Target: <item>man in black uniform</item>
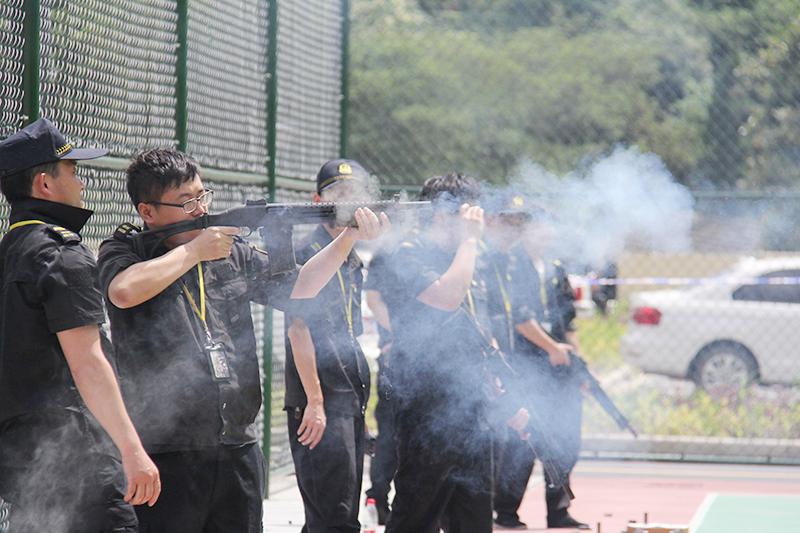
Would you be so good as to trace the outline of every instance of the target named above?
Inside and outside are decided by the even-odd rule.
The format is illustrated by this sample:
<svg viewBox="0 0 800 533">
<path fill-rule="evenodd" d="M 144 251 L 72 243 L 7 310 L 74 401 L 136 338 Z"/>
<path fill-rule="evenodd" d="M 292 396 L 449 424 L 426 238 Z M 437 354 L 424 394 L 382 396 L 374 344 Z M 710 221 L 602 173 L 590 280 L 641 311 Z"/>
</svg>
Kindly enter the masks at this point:
<svg viewBox="0 0 800 533">
<path fill-rule="evenodd" d="M 288 414 L 289 437 L 298 485 L 304 502 L 306 521 L 303 531 L 311 533 L 336 532 L 358 533 L 360 526 L 358 516 L 363 468 L 365 426 L 364 415 L 369 394 L 370 376 L 367 362 L 356 338 L 362 333 L 361 295 L 362 291 L 362 263 L 355 251 L 351 251 L 346 261 L 316 298 L 304 302 L 303 308 L 288 316 L 285 408 Z M 349 202 L 365 200 L 370 176 L 360 164 L 352 160 L 336 159 L 324 163 L 317 176 L 317 191 L 314 195 L 314 202 Z M 294 247 L 298 264 L 304 264 L 345 230 L 320 224 Z M 304 342 L 310 332 L 311 343 Z"/>
<path fill-rule="evenodd" d="M 137 509 L 140 521 L 152 532 L 261 532 L 265 488 L 266 461 L 256 442 L 255 420 L 261 404 L 260 379 L 250 301 L 287 309 L 290 298 L 312 298 L 330 280 L 358 238 L 371 238 L 380 233 L 378 218 L 367 210 L 356 213 L 360 228 L 349 228 L 298 272 L 274 272 L 267 254 L 238 238 L 239 229 L 214 227 L 140 242 L 132 237 L 138 229 L 126 224 L 100 246 L 99 261 L 101 283 L 107 299 L 123 394 L 145 446 L 161 470 L 164 488 L 162 499 L 150 509 Z M 206 214 L 213 192 L 203 187 L 199 167 L 192 157 L 172 149 L 155 149 L 140 154 L 126 171 L 129 196 L 148 227 L 155 229 Z"/>
<path fill-rule="evenodd" d="M 559 261 L 547 258 L 544 254 L 554 236 L 553 217 L 544 209 L 536 205 L 527 207 L 531 220 L 526 226 L 521 245 L 508 252 L 505 291 L 509 298 L 503 303 L 511 308 L 508 317 L 513 324 L 510 351 L 514 368 L 527 381 L 533 406 L 559 449 L 560 455 L 554 458 L 568 475 L 579 457 L 582 405 L 582 392 L 570 375 L 569 351 L 580 352 L 575 322 L 574 297 L 566 274 Z M 525 524 L 519 520 L 518 512 L 534 463 L 535 456 L 529 445 L 509 431 L 496 468 L 496 492 L 494 498 L 497 525 L 509 528 L 524 528 Z M 588 529 L 587 525 L 579 522 L 568 514 L 570 499 L 560 486 L 550 487 L 549 478 L 545 472 L 547 484 L 545 494 L 548 527 Z"/>
<path fill-rule="evenodd" d="M 376 390 L 378 396 L 374 414 L 378 429 L 378 434 L 375 440 L 375 450 L 370 465 L 370 475 L 371 487 L 366 492 L 366 497 L 374 499 L 378 513 L 378 524 L 385 525 L 389 512 L 388 496 L 391 488 L 391 482 L 397 468 L 397 454 L 391 397 L 393 393 L 390 381 L 391 354 L 392 346 L 391 325 L 387 307 L 381 295 L 392 288 L 386 286 L 387 260 L 395 243 L 387 243 L 375 252 L 369 264 L 367 280 L 364 285 L 367 303 L 373 314 L 379 334 L 379 354 Z"/>
<path fill-rule="evenodd" d="M 105 320 L 95 261 L 78 233 L 93 212 L 83 209 L 83 182 L 76 174 L 75 161 L 103 156 L 107 149 L 74 149 L 48 119 L 41 119 L 0 143 L 0 188 L 11 205 L 10 229 L 0 244 L 0 472 L 0 495 L 12 504 L 10 526 L 15 533 L 63 532 L 138 531 L 136 515 L 130 504 L 155 503 L 160 493 L 159 472 L 146 454 L 125 409 L 112 366 L 101 351 L 98 325 Z"/>
<path fill-rule="evenodd" d="M 399 464 L 394 480 L 396 493 L 386 527 L 387 533 L 436 533 L 442 525 L 449 533 L 492 531 L 491 490 L 490 486 L 491 434 L 488 430 L 488 407 L 485 341 L 476 326 L 479 303 L 475 297 L 481 285 L 473 280 L 476 252 L 483 229 L 483 210 L 472 204 L 482 193 L 476 181 L 466 175 L 453 173 L 428 179 L 419 198 L 435 202 L 432 220 L 400 243 L 388 259 L 392 289 L 382 294 L 388 309 L 393 337 L 392 374 Z M 527 423 L 527 413 L 521 412 L 509 422 L 519 429 Z"/>
</svg>

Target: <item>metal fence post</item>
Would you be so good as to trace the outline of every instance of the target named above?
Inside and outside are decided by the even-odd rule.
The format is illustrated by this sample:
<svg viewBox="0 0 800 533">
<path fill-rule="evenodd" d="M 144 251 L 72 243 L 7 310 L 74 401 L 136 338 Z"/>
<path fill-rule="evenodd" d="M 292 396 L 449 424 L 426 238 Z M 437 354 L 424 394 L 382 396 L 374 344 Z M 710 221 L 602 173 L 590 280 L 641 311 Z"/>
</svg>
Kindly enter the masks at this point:
<svg viewBox="0 0 800 533">
<path fill-rule="evenodd" d="M 349 0 L 342 0 L 342 48 L 341 52 L 342 56 L 341 63 L 341 105 L 340 128 L 340 158 L 346 158 L 347 154 L 348 132 L 347 122 L 349 103 L 349 37 L 350 31 Z"/>
<path fill-rule="evenodd" d="M 175 114 L 177 149 L 183 152 L 187 150 L 188 94 L 187 81 L 188 75 L 188 0 L 177 0 L 176 9 L 177 15 L 176 30 L 178 42 L 176 64 L 176 107 Z"/>
<path fill-rule="evenodd" d="M 25 118 L 25 125 L 32 123 L 40 117 L 40 29 L 41 17 L 39 0 L 26 0 L 23 7 L 24 11 L 23 34 L 24 39 L 23 50 L 23 61 L 24 65 L 23 76 L 23 94 L 22 113 Z"/>
<path fill-rule="evenodd" d="M 267 110 L 267 153 L 268 197 L 270 204 L 276 200 L 276 142 L 277 108 L 278 91 L 277 80 L 278 0 L 272 0 L 269 5 L 268 20 Z M 267 498 L 269 498 L 269 470 L 271 451 L 273 353 L 273 310 L 265 306 L 264 327 L 263 373 L 263 401 L 264 407 L 263 452 L 268 464 L 267 473 Z"/>
</svg>

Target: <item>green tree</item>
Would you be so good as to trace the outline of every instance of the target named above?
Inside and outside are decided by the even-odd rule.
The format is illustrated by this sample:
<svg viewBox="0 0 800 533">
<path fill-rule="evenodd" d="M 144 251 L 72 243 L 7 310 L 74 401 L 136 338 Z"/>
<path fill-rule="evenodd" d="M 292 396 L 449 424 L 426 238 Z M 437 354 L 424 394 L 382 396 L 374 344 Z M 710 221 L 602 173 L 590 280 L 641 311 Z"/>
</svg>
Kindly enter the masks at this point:
<svg viewBox="0 0 800 533">
<path fill-rule="evenodd" d="M 398 0 L 356 0 L 353 4 L 351 47 L 350 155 L 363 161 L 389 183 L 418 183 L 433 174 L 458 169 L 491 181 L 503 182 L 521 160 L 534 160 L 561 174 L 567 172 L 588 155 L 603 153 L 620 142 L 658 153 L 675 175 L 684 180 L 704 155 L 702 139 L 711 92 L 711 67 L 706 59 L 709 41 L 695 27 L 694 13 L 679 1 L 611 0 L 581 3 L 599 8 L 584 14 L 566 9 L 575 2 L 554 2 L 557 11 L 546 24 L 530 20 L 505 27 L 499 22 L 520 3 L 507 0 L 491 3 L 478 0 L 459 2 L 428 2 L 422 10 L 415 2 Z M 464 21 L 477 14 L 498 24 L 468 25 Z"/>
</svg>

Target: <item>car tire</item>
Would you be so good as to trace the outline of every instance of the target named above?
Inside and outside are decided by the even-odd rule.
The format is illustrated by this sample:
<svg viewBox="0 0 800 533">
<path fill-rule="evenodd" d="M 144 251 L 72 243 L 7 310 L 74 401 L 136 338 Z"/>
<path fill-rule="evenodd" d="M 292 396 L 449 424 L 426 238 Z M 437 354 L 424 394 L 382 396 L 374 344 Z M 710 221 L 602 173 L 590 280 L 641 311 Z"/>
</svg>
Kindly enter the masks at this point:
<svg viewBox="0 0 800 533">
<path fill-rule="evenodd" d="M 707 346 L 700 351 L 693 362 L 691 368 L 690 376 L 697 385 L 708 392 L 737 392 L 759 378 L 758 365 L 751 353 L 743 346 L 737 343 L 729 342 L 721 342 Z"/>
</svg>

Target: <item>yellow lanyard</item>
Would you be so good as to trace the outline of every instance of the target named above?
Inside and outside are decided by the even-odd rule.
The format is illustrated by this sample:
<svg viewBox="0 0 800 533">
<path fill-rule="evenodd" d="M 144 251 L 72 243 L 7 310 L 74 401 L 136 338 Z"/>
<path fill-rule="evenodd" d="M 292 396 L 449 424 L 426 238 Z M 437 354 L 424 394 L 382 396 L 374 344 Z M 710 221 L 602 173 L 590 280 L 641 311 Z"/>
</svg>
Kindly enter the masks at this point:
<svg viewBox="0 0 800 533">
<path fill-rule="evenodd" d="M 468 289 L 467 292 L 467 296 L 469 308 L 471 314 L 474 318 L 476 316 L 473 298 L 470 289 Z"/>
<path fill-rule="evenodd" d="M 546 266 L 544 262 L 545 261 L 541 261 L 542 267 L 540 271 L 535 261 L 534 266 L 537 271 L 539 277 L 540 283 L 540 300 L 543 306 L 543 311 L 544 315 L 549 315 L 548 299 L 545 280 L 546 272 Z"/>
<path fill-rule="evenodd" d="M 348 293 L 345 289 L 345 285 L 341 271 L 342 270 L 337 270 L 337 274 L 345 303 L 345 309 L 349 332 L 352 337 L 353 333 L 352 308 L 352 295 L 353 287 L 351 282 Z"/>
<path fill-rule="evenodd" d="M 181 282 L 186 295 L 190 302 L 194 310 L 202 322 L 206 333 L 210 337 L 210 332 L 207 325 L 206 320 L 205 292 L 204 287 L 204 280 L 202 267 L 202 263 L 198 263 L 197 267 L 199 278 L 200 300 L 200 307 L 199 309 L 185 284 Z"/>
<path fill-rule="evenodd" d="M 46 224 L 45 222 L 37 220 L 28 220 L 24 221 L 21 221 L 14 224 L 10 226 L 9 231 L 10 231 L 18 227 L 19 227 L 32 224 Z"/>
<path fill-rule="evenodd" d="M 515 346 L 513 330 L 513 320 L 510 300 L 505 289 L 503 279 L 498 267 L 494 260 L 492 259 L 487 247 L 483 241 L 478 242 L 492 263 L 493 267 L 495 271 L 504 304 L 507 319 L 510 345 L 511 350 L 513 351 Z M 507 275 L 510 282 L 511 277 Z"/>
</svg>

